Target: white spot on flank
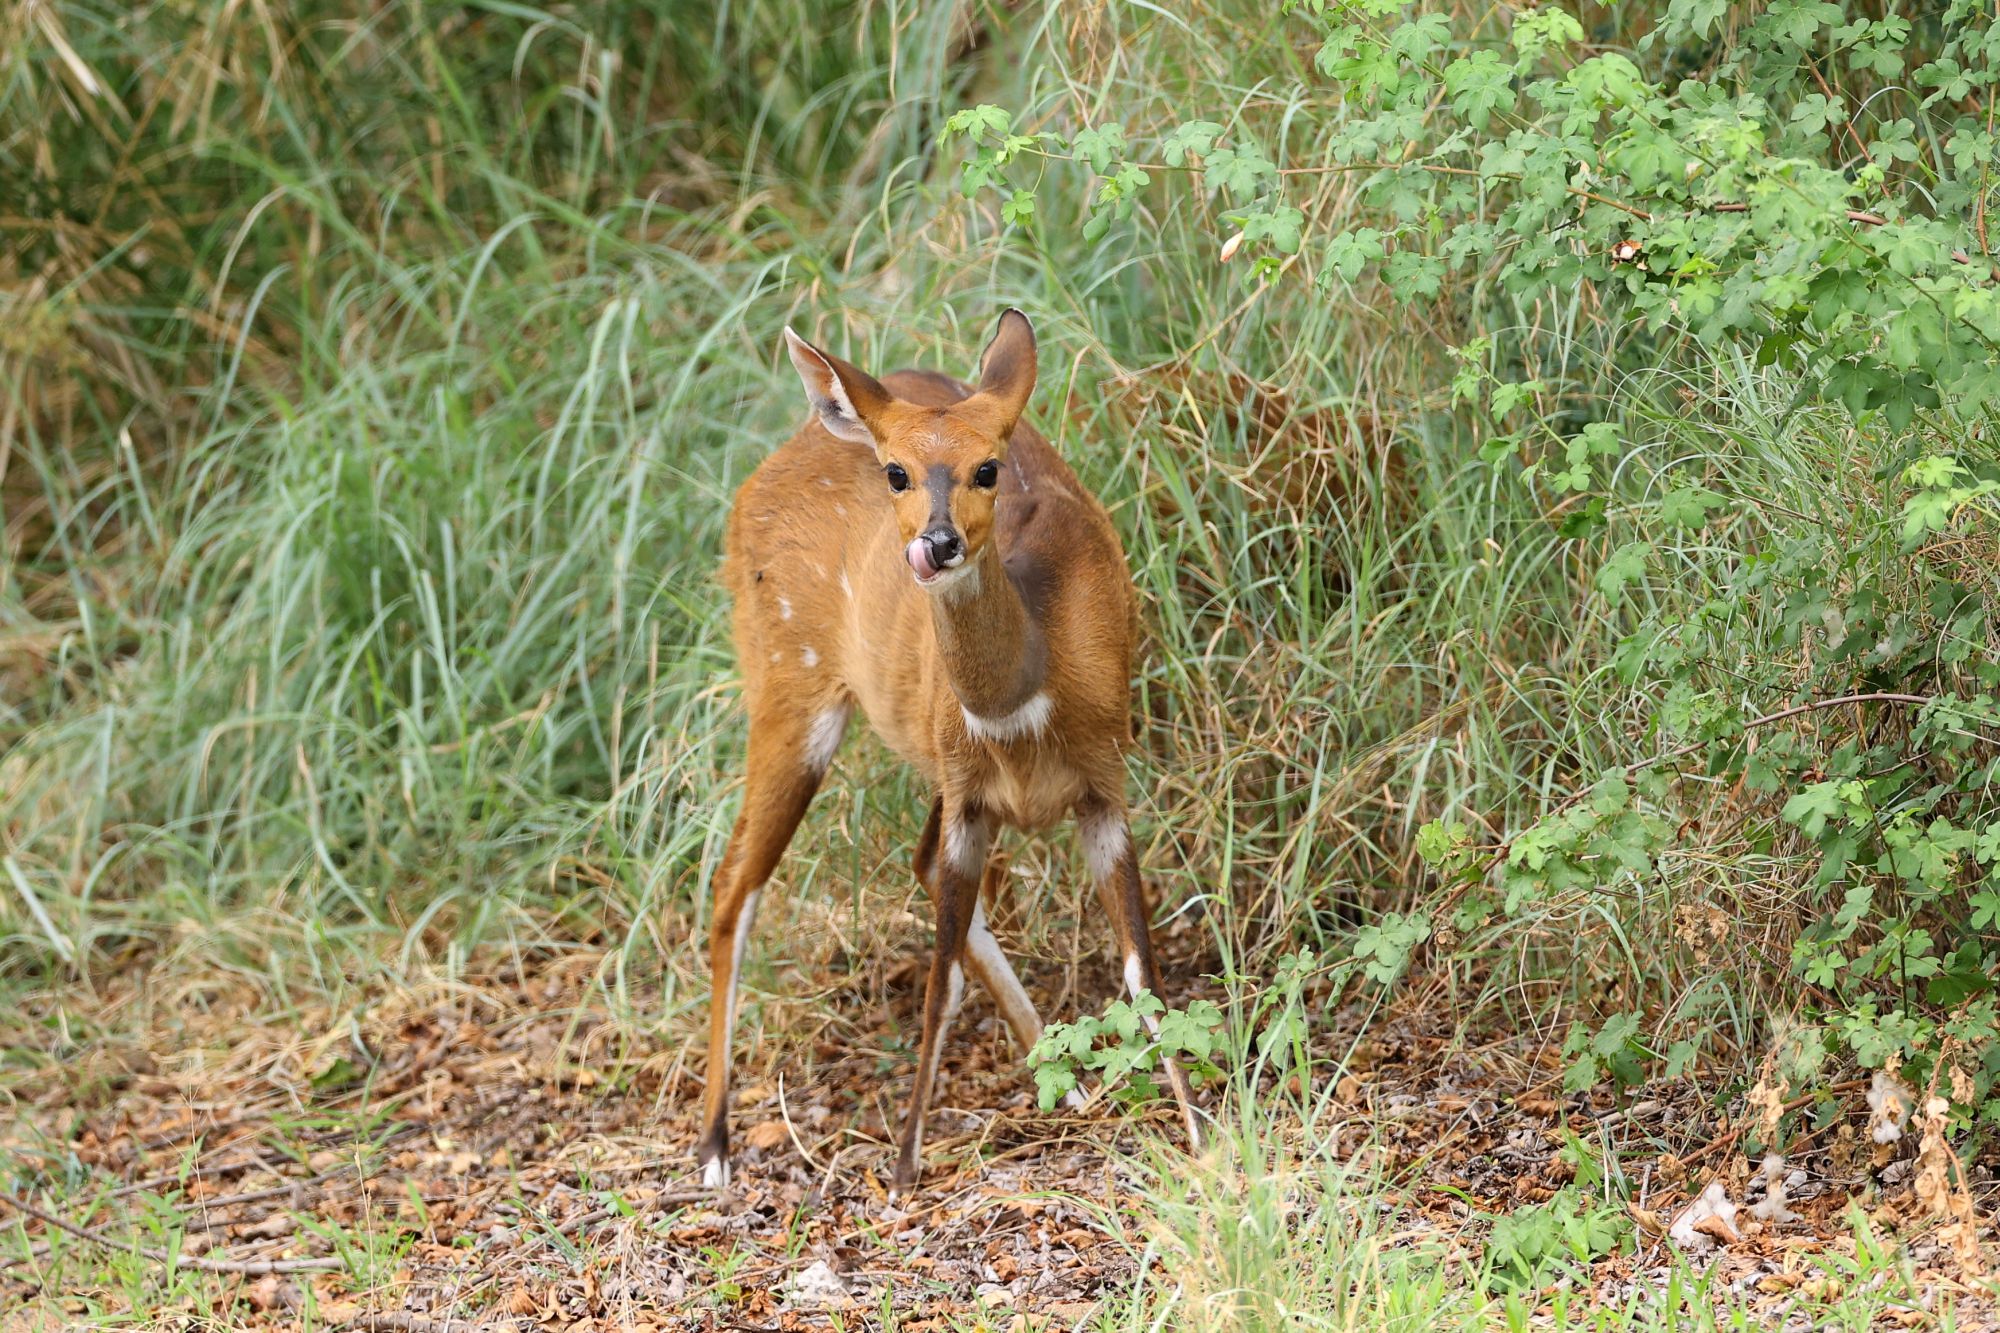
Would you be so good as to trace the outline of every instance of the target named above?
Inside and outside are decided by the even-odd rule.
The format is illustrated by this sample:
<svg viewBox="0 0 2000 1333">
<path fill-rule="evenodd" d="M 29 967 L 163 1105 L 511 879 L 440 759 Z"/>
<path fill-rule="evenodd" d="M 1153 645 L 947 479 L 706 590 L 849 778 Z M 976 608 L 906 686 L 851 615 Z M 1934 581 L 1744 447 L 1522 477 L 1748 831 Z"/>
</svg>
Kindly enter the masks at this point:
<svg viewBox="0 0 2000 1333">
<path fill-rule="evenodd" d="M 817 653 L 811 645 L 806 645 L 802 647 L 801 656 L 804 663 L 807 667 L 814 667 L 818 664 L 819 658 Z"/>
<path fill-rule="evenodd" d="M 775 663 L 781 661 L 782 657 L 782 653 L 778 651 L 774 651 L 771 655 L 771 661 Z"/>
<path fill-rule="evenodd" d="M 1088 816 L 1080 823 L 1080 836 L 1087 866 L 1094 880 L 1100 882 L 1110 879 L 1119 872 L 1130 848 L 1129 835 L 1125 819 L 1118 813 L 1102 813 Z"/>
<path fill-rule="evenodd" d="M 810 725 L 806 742 L 805 763 L 816 774 L 822 774 L 827 770 L 842 739 L 849 719 L 850 706 L 844 703 L 825 709 L 816 716 Z"/>
<path fill-rule="evenodd" d="M 789 599 L 781 595 L 778 600 L 780 609 L 781 620 L 789 620 L 792 616 L 792 607 Z"/>
<path fill-rule="evenodd" d="M 1037 692 L 1012 712 L 997 718 L 987 718 L 962 707 L 962 712 L 969 732 L 976 739 L 997 743 L 1005 743 L 1033 738 L 1048 727 L 1053 709 L 1053 701 L 1046 692 Z"/>
<path fill-rule="evenodd" d="M 831 477 L 824 476 L 819 479 L 819 484 L 824 487 L 831 488 L 836 484 Z"/>
<path fill-rule="evenodd" d="M 849 577 L 846 571 L 843 569 L 839 578 L 840 585 L 845 596 L 851 599 L 853 596 L 853 591 Z"/>
</svg>

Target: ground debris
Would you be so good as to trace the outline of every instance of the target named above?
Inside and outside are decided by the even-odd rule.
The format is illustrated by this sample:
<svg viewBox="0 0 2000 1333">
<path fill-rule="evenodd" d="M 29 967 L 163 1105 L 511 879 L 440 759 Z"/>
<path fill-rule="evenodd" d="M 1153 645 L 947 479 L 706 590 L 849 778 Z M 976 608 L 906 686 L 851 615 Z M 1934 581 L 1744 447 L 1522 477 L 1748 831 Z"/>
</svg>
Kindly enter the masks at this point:
<svg viewBox="0 0 2000 1333">
<path fill-rule="evenodd" d="M 691 1156 L 701 1096 L 679 1040 L 621 1024 L 594 983 L 604 958 L 582 949 L 372 998 L 358 1039 L 339 1049 L 307 1036 L 273 1053 L 257 996 L 218 989 L 198 1011 L 154 1009 L 149 1029 L 121 1035 L 121 1057 L 178 1074 L 129 1080 L 110 1096 L 81 1096 L 91 1060 L 49 1065 L 13 1089 L 22 1114 L 1 1145 L 25 1162 L 40 1144 L 62 1143 L 98 1184 L 90 1224 L 110 1237 L 138 1234 L 141 1215 L 183 1219 L 182 1253 L 325 1258 L 370 1247 L 402 1256 L 387 1279 L 360 1289 L 346 1273 L 252 1273 L 220 1295 L 250 1327 L 294 1327 L 309 1309 L 316 1327 L 431 1329 L 820 1327 L 831 1314 L 893 1308 L 905 1327 L 948 1327 L 974 1307 L 1004 1326 L 1065 1328 L 1131 1291 L 1149 1245 L 1142 1119 L 1114 1110 L 1039 1115 L 1016 1055 L 982 995 L 970 997 L 939 1084 L 922 1191 L 894 1205 L 884 1189 L 901 1078 L 884 1079 L 882 1055 L 914 1021 L 914 982 L 825 984 L 819 1011 L 768 1003 L 769 1039 L 741 1068 L 734 1183 L 721 1193 L 697 1185 Z M 1866 1107 L 1855 1084 L 1848 1120 L 1754 1174 L 1732 1137 L 1757 1113 L 1747 1098 L 1718 1109 L 1692 1080 L 1564 1092 L 1561 1062 L 1529 1035 L 1465 1040 L 1418 1004 L 1385 1012 L 1328 998 L 1313 1038 L 1349 1058 L 1326 1067 L 1329 1113 L 1314 1147 L 1386 1182 L 1396 1245 L 1472 1255 L 1492 1221 L 1618 1170 L 1635 1190 L 1617 1211 L 1637 1223 L 1637 1250 L 1598 1260 L 1588 1277 L 1599 1299 L 1640 1299 L 1662 1281 L 1676 1250 L 1705 1254 L 1719 1293 L 1785 1310 L 1832 1290 L 1816 1255 L 1854 1254 L 1843 1211 L 1864 1195 L 1883 1235 L 1911 1233 L 1910 1256 L 1941 1283 L 1971 1280 L 1990 1232 L 1969 1200 L 1935 1211 L 1912 1191 L 1919 1164 L 1927 1187 L 1991 1181 L 1931 1149 L 1866 1176 Z M 25 1233 L 34 1258 L 0 1270 L 0 1302 L 55 1299 L 46 1273 L 78 1272 L 80 1241 L 37 1227 Z M 136 1004 L 137 981 L 97 982 L 105 1006 Z M 296 1069 L 304 1082 L 278 1089 L 270 1069 Z M 325 1031 L 331 1016 L 305 1015 L 299 1031 Z M 0 1037 L 31 1039 L 34 1014 Z M 1961 1327 L 1982 1327 L 1962 1297 Z M 833 1027 L 804 1021 L 830 1007 Z"/>
</svg>

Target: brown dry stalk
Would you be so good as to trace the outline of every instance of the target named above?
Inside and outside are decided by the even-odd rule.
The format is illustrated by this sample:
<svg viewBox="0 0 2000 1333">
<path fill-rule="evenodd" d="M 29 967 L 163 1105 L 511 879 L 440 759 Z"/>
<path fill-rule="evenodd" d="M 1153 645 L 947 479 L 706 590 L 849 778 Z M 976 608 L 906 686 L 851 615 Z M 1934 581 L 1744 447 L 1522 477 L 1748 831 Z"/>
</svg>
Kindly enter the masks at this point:
<svg viewBox="0 0 2000 1333">
<path fill-rule="evenodd" d="M 81 1226 L 54 1215 L 11 1193 L 0 1191 L 0 1200 L 24 1214 L 106 1248 L 134 1252 L 149 1260 L 175 1268 L 188 1268 L 208 1272 L 259 1276 L 300 1272 L 341 1270 L 347 1267 L 345 1261 L 333 1257 L 289 1259 L 218 1259 L 182 1254 L 171 1254 L 148 1247 L 123 1243 L 99 1230 Z"/>
</svg>

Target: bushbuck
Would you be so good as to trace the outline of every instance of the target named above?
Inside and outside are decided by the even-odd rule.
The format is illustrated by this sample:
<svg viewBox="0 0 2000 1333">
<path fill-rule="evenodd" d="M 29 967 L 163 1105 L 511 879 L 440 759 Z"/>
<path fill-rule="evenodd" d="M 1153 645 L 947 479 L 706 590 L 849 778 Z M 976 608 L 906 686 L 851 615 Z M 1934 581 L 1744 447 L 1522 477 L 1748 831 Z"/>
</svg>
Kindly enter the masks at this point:
<svg viewBox="0 0 2000 1333">
<path fill-rule="evenodd" d="M 713 986 L 703 1134 L 697 1150 L 707 1185 L 727 1183 L 731 1040 L 739 976 L 758 897 L 817 790 L 857 706 L 883 741 L 918 770 L 936 793 L 914 853 L 914 871 L 936 906 L 936 942 L 925 991 L 918 1065 L 893 1176 L 897 1190 L 909 1190 L 919 1175 L 925 1119 L 944 1039 L 963 995 L 965 967 L 980 979 L 1024 1052 L 1038 1039 L 1042 1021 L 984 919 L 981 886 L 1005 868 L 991 853 L 997 826 L 1040 830 L 1074 812 L 1086 861 L 1117 939 L 1127 988 L 1162 995 L 1127 815 L 1122 751 L 1129 736 L 1129 672 L 1137 614 L 1130 575 L 1110 516 L 1037 431 L 1020 420 L 1036 380 L 1036 343 L 1028 318 L 1009 308 L 983 354 L 976 390 L 938 373 L 903 370 L 878 379 L 785 330 L 788 355 L 803 383 L 811 418 L 739 488 L 727 525 L 723 577 L 733 599 L 733 630 L 748 712 L 747 772 L 741 809 L 715 877 L 710 949 Z M 1193 1140 L 1199 1132 L 1185 1075 L 1169 1062 L 1165 1070 Z"/>
</svg>

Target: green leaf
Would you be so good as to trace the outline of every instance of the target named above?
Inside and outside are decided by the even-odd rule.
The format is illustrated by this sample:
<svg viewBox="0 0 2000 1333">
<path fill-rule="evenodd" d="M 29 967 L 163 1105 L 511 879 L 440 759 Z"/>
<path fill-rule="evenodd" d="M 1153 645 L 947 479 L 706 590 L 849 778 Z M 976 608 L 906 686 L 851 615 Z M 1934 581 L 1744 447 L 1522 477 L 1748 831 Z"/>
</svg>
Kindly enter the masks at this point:
<svg viewBox="0 0 2000 1333">
<path fill-rule="evenodd" d="M 1017 189 L 1002 205 L 1001 212 L 1003 220 L 1010 225 L 1021 226 L 1032 220 L 1035 210 L 1035 195 L 1031 190 Z"/>
<path fill-rule="evenodd" d="M 1038 1108 L 1044 1113 L 1052 1111 L 1066 1096 L 1078 1086 L 1078 1078 L 1074 1067 L 1067 1063 L 1039 1063 L 1032 1067 L 1037 1089 Z"/>
<path fill-rule="evenodd" d="M 1492 50 L 1479 50 L 1450 62 L 1443 71 L 1444 82 L 1452 108 L 1475 128 L 1484 130 L 1495 110 L 1511 108 L 1515 102 L 1512 88 L 1513 70 Z"/>
<path fill-rule="evenodd" d="M 1727 507 L 1727 500 L 1701 487 L 1685 487 L 1670 491 L 1661 498 L 1660 511 L 1663 520 L 1677 527 L 1696 528 L 1704 526 L 1710 511 Z"/>
<path fill-rule="evenodd" d="M 1262 186 L 1275 183 L 1278 179 L 1277 169 L 1254 142 L 1240 140 L 1235 146 L 1214 149 L 1208 156 L 1203 167 L 1204 178 L 1211 192 L 1219 189 L 1240 197 L 1253 196 Z"/>
<path fill-rule="evenodd" d="M 1162 143 L 1163 160 L 1167 165 L 1177 167 L 1186 164 L 1190 156 L 1205 156 L 1224 133 L 1223 126 L 1215 122 L 1203 120 L 1193 120 L 1181 124 Z"/>
<path fill-rule="evenodd" d="M 1440 867 L 1471 841 L 1471 830 L 1464 824 L 1456 819 L 1448 821 L 1430 820 L 1420 827 L 1416 841 L 1416 849 L 1420 858 L 1428 865 L 1434 868 Z"/>
<path fill-rule="evenodd" d="M 1399 299 L 1407 302 L 1422 298 L 1434 298 L 1440 294 L 1446 266 L 1442 259 L 1406 250 L 1399 250 L 1388 257 L 1383 276 L 1392 293 Z"/>
<path fill-rule="evenodd" d="M 1122 158 L 1126 148 L 1125 132 L 1120 124 L 1110 124 L 1087 128 L 1077 134 L 1071 144 L 1072 154 L 1077 160 L 1086 162 L 1100 175 L 1108 173 L 1113 162 Z"/>
<path fill-rule="evenodd" d="M 1613 607 L 1621 605 L 1626 589 L 1644 578 L 1648 561 L 1654 549 L 1651 543 L 1643 541 L 1632 541 L 1621 546 L 1601 567 L 1593 584 Z"/>
<path fill-rule="evenodd" d="M 1591 790 L 1590 807 L 1598 815 L 1606 817 L 1620 813 L 1630 804 L 1631 789 L 1623 769 L 1613 769 L 1604 774 Z"/>
<path fill-rule="evenodd" d="M 1798 827 L 1807 837 L 1817 839 L 1825 830 L 1829 821 L 1839 818 L 1847 807 L 1839 792 L 1843 784 L 1838 781 L 1821 781 L 1809 785 L 1789 799 L 1781 811 L 1781 818 Z"/>
<path fill-rule="evenodd" d="M 1662 27 L 1670 40 L 1680 40 L 1688 36 L 1704 39 L 1709 37 L 1717 23 L 1728 8 L 1729 0 L 1670 0 Z"/>
<path fill-rule="evenodd" d="M 1518 68 L 1525 69 L 1550 52 L 1560 51 L 1584 39 L 1582 24 L 1567 11 L 1556 7 L 1528 9 L 1518 13 L 1509 37 L 1519 56 Z"/>
<path fill-rule="evenodd" d="M 1283 253 L 1296 253 L 1300 247 L 1305 219 L 1302 211 L 1287 204 L 1276 203 L 1270 211 L 1235 215 L 1230 217 L 1241 229 L 1246 242 L 1267 244 Z"/>
<path fill-rule="evenodd" d="M 1383 233 L 1373 227 L 1363 227 L 1333 237 L 1328 245 L 1326 259 L 1346 281 L 1352 282 L 1358 278 L 1368 263 L 1382 259 L 1386 253 Z"/>
<path fill-rule="evenodd" d="M 975 140 L 986 134 L 998 136 L 1007 134 L 1012 122 L 1011 114 L 1001 107 L 991 104 L 980 104 L 972 108 L 961 109 L 947 118 L 939 136 L 940 142 L 948 141 L 953 135 L 961 135 Z"/>
</svg>

